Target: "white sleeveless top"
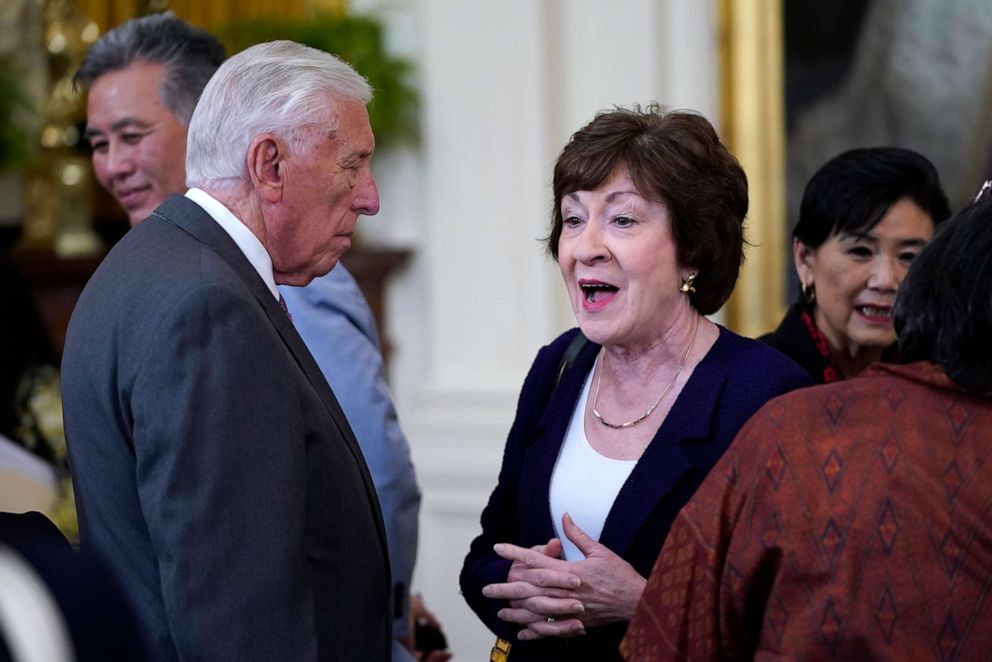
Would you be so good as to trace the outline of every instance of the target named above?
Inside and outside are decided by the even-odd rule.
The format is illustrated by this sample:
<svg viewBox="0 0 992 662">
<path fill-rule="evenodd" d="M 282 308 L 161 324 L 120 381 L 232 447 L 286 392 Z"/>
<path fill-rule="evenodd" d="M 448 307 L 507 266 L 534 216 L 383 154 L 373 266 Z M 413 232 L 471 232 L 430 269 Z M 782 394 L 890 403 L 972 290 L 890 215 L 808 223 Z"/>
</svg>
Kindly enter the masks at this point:
<svg viewBox="0 0 992 662">
<path fill-rule="evenodd" d="M 590 446 L 584 428 L 584 413 L 595 369 L 588 376 L 574 411 L 554 468 L 550 485 L 550 509 L 556 534 L 563 544 L 565 559 L 569 561 L 583 560 L 584 554 L 565 536 L 562 525 L 562 516 L 567 512 L 575 523 L 590 537 L 598 541 L 608 514 L 621 488 L 633 470 L 637 460 L 618 460 L 603 456 Z"/>
</svg>

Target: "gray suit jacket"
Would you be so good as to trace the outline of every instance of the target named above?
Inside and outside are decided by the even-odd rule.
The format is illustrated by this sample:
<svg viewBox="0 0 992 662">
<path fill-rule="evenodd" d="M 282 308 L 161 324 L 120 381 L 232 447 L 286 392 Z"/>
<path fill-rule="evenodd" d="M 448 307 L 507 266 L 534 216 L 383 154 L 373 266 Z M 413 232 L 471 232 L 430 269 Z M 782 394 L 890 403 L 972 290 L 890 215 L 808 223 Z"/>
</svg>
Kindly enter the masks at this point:
<svg viewBox="0 0 992 662">
<path fill-rule="evenodd" d="M 421 498 L 407 440 L 400 427 L 397 413 L 386 380 L 378 333 L 372 312 L 356 281 L 340 262 L 326 275 L 315 279 L 305 287 L 279 286 L 298 331 L 334 392 L 351 425 L 370 471 L 380 503 L 388 542 L 393 584 L 394 617 L 393 628 L 394 638 L 409 635 L 409 593 L 415 562 L 418 540 L 418 515 Z M 399 641 L 394 640 L 392 651 L 393 661 L 413 662 L 413 657 Z"/>
<path fill-rule="evenodd" d="M 286 315 L 235 243 L 197 204 L 175 195 L 120 241 L 87 284 L 70 321 L 63 361 L 64 416 L 83 544 L 105 557 L 121 579 L 157 660 L 388 660 L 391 634 L 390 575 L 385 534 L 374 488 L 355 438 L 329 386 Z"/>
</svg>

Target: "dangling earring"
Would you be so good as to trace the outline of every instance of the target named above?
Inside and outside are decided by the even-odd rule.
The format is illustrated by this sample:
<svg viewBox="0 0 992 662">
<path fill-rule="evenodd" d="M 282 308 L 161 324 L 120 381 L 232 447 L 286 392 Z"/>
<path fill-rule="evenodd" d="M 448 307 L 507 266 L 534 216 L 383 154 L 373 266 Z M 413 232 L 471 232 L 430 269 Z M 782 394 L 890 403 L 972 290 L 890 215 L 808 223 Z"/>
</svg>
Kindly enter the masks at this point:
<svg viewBox="0 0 992 662">
<path fill-rule="evenodd" d="M 696 292 L 693 282 L 697 275 L 696 273 L 692 273 L 684 279 L 679 289 L 683 293 L 687 294 Z"/>
<path fill-rule="evenodd" d="M 816 297 L 815 288 L 812 282 L 808 284 L 803 284 L 801 287 L 801 295 L 803 300 L 805 304 L 811 305 L 815 303 Z"/>
</svg>

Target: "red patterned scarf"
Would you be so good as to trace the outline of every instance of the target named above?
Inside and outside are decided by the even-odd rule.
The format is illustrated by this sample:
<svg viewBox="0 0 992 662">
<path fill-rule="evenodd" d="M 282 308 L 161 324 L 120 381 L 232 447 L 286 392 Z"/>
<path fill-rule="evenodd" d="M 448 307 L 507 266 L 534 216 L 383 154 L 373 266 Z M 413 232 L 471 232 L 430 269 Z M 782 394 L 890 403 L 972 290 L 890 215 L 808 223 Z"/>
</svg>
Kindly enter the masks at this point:
<svg viewBox="0 0 992 662">
<path fill-rule="evenodd" d="M 840 381 L 842 379 L 839 373 L 833 365 L 832 356 L 826 337 L 819 329 L 815 323 L 809 309 L 801 311 L 800 317 L 804 324 L 812 340 L 818 351 L 824 360 L 824 365 L 822 373 L 822 378 L 824 383 L 830 383 Z"/>
</svg>

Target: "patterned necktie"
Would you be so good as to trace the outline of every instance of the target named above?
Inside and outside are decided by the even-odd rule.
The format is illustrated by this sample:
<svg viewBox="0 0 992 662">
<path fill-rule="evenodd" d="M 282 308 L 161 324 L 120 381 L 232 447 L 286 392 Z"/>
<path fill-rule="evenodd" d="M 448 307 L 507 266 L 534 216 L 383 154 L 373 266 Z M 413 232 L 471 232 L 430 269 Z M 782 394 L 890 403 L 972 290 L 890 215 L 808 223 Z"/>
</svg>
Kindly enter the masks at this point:
<svg viewBox="0 0 992 662">
<path fill-rule="evenodd" d="M 292 324 L 293 318 L 289 310 L 284 298 L 283 298 L 280 293 L 278 301 L 280 307 L 287 316 Z"/>
</svg>

